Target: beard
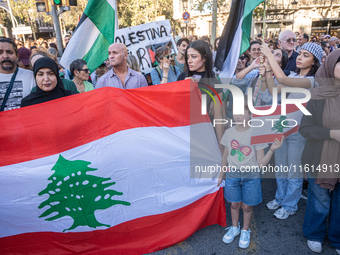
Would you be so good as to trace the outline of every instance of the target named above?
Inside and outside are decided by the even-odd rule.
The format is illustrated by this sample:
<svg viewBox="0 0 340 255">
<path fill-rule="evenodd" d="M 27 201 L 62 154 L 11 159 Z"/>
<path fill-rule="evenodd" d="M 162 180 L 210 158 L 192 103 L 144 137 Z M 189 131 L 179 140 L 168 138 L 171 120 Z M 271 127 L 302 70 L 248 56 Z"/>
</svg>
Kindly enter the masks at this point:
<svg viewBox="0 0 340 255">
<path fill-rule="evenodd" d="M 3 60 L 0 62 L 1 68 L 2 69 L 6 71 L 10 71 L 14 69 L 15 68 L 17 63 L 15 62 L 17 61 L 13 61 L 9 59 L 4 59 L 6 60 Z M 9 63 L 12 65 L 10 66 L 4 66 L 4 63 Z"/>
</svg>

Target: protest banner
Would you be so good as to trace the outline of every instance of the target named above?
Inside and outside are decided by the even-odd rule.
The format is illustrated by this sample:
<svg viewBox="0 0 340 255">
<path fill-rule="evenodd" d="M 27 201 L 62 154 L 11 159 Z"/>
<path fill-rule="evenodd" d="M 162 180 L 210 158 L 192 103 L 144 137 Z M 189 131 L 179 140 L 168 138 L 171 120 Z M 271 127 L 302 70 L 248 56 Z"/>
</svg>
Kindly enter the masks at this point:
<svg viewBox="0 0 340 255">
<path fill-rule="evenodd" d="M 176 44 L 171 34 L 171 26 L 169 20 L 164 20 L 162 21 L 158 21 L 127 28 L 117 30 L 115 34 L 115 42 L 125 44 L 128 49 L 129 54 L 134 55 L 138 60 L 141 72 L 145 74 L 150 73 L 153 67 L 153 63 L 155 62 L 154 55 L 157 48 L 164 45 L 168 45 L 172 49 L 172 53 L 177 53 L 177 49 Z"/>
</svg>

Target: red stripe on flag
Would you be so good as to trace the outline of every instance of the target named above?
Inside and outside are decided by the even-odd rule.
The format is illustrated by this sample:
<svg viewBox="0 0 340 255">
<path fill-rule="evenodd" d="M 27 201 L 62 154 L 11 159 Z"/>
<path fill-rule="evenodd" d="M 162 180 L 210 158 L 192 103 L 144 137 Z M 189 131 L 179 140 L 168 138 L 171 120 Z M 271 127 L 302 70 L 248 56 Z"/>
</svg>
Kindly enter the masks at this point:
<svg viewBox="0 0 340 255">
<path fill-rule="evenodd" d="M 273 143 L 276 137 L 277 138 L 278 138 L 280 141 L 283 135 L 286 137 L 289 135 L 290 135 L 297 132 L 299 128 L 299 126 L 297 126 L 282 134 L 283 133 L 277 134 L 271 134 L 267 135 L 253 136 L 251 138 L 251 144 L 269 143 Z"/>
<path fill-rule="evenodd" d="M 123 130 L 142 127 L 171 127 L 186 126 L 203 122 L 210 122 L 208 115 L 201 116 L 201 96 L 196 84 L 187 79 L 183 81 L 137 89 L 126 90 L 108 87 L 32 106 L 0 113 L 0 166 L 8 165 L 36 159 L 59 153 L 94 141 Z"/>
<path fill-rule="evenodd" d="M 279 115 L 278 116 L 282 115 L 281 112 L 281 105 L 278 105 L 276 109 L 272 114 L 266 115 L 258 115 L 254 114 L 253 113 L 252 118 L 258 117 L 271 116 Z M 288 104 L 290 105 L 286 105 L 286 115 L 301 110 L 294 104 Z M 260 110 L 267 110 L 271 108 L 271 106 L 258 106 L 260 107 L 255 107 L 255 109 Z M 306 103 L 303 104 L 303 106 L 306 107 Z"/>
<path fill-rule="evenodd" d="M 35 255 L 42 254 L 142 254 L 156 251 L 168 247 L 184 240 L 191 236 L 194 232 L 204 227 L 214 224 L 218 224 L 222 226 L 226 226 L 226 214 L 222 187 L 217 192 L 210 194 L 187 206 L 167 213 L 139 218 L 134 220 L 123 223 L 105 230 L 97 230 L 88 232 L 66 233 L 43 232 L 37 233 L 28 233 L 2 238 L 0 240 L 0 254 L 33 254 Z"/>
</svg>

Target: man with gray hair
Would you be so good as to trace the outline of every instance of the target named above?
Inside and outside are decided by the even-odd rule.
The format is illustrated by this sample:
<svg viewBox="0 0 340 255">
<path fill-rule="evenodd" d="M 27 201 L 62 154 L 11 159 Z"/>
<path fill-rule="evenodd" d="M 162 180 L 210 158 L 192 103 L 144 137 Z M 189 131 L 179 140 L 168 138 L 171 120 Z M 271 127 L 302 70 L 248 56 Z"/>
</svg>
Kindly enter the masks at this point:
<svg viewBox="0 0 340 255">
<path fill-rule="evenodd" d="M 296 40 L 296 35 L 290 30 L 286 30 L 280 33 L 278 43 L 279 41 L 280 48 L 286 52 L 288 56 L 288 62 L 286 68 L 284 69 L 284 73 L 288 76 L 292 70 L 292 72 L 296 72 L 296 59 L 298 55 L 298 53 L 294 51 L 294 48 Z"/>
<path fill-rule="evenodd" d="M 148 86 L 147 82 L 144 76 L 128 67 L 127 62 L 128 53 L 127 49 L 125 45 L 120 43 L 114 43 L 109 46 L 108 52 L 109 54 L 109 60 L 110 64 L 113 68 L 97 80 L 96 89 L 107 86 L 110 87 L 114 87 L 124 89 L 129 89 L 143 87 Z"/>
<path fill-rule="evenodd" d="M 333 38 L 332 36 L 329 42 L 329 43 L 331 47 L 330 53 L 331 52 L 338 49 L 337 44 L 338 38 L 333 36 Z"/>
</svg>

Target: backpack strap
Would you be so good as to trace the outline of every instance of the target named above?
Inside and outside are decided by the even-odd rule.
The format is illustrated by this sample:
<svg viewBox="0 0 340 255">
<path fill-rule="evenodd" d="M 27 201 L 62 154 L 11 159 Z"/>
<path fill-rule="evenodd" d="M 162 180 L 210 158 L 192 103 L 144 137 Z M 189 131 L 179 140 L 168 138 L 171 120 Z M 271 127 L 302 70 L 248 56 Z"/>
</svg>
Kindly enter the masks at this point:
<svg viewBox="0 0 340 255">
<path fill-rule="evenodd" d="M 174 72 L 176 77 L 177 77 L 177 73 L 176 69 L 174 65 L 171 65 L 171 68 Z"/>
<path fill-rule="evenodd" d="M 158 74 L 160 81 L 162 80 L 161 77 L 161 70 L 159 66 L 158 66 L 155 68 Z"/>
</svg>

